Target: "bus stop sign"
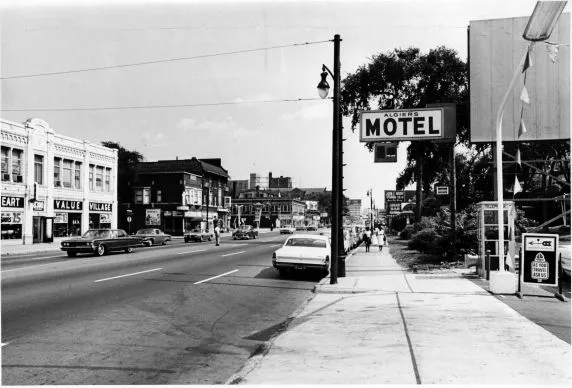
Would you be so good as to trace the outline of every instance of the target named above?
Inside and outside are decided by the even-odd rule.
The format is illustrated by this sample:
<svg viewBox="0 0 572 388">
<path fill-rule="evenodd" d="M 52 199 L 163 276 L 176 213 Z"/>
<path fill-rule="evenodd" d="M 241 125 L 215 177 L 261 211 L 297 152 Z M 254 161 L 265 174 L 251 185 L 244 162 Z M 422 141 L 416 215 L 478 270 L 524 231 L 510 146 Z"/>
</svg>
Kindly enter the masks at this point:
<svg viewBox="0 0 572 388">
<path fill-rule="evenodd" d="M 522 236 L 522 243 L 521 280 L 523 283 L 548 285 L 558 286 L 558 240 L 559 236 L 555 234 L 544 234 L 524 233 Z"/>
</svg>

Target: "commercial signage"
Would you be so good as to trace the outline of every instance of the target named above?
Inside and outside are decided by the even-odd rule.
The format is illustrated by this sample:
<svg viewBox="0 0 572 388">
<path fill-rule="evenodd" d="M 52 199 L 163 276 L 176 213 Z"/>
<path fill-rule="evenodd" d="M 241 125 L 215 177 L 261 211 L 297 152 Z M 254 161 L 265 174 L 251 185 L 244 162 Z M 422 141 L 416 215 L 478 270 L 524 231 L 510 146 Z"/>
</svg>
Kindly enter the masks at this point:
<svg viewBox="0 0 572 388">
<path fill-rule="evenodd" d="M 388 214 L 392 215 L 393 214 L 397 214 L 401 213 L 401 202 L 386 202 L 388 210 Z"/>
<path fill-rule="evenodd" d="M 201 211 L 185 211 L 184 213 L 184 217 L 191 218 L 202 218 L 202 214 Z M 167 215 L 167 212 L 165 212 L 165 215 Z"/>
<path fill-rule="evenodd" d="M 555 286 L 558 285 L 558 244 L 559 236 L 556 234 L 544 234 L 522 233 L 522 246 L 521 279 L 522 283 L 549 285 Z"/>
<path fill-rule="evenodd" d="M 374 143 L 374 163 L 388 163 L 397 162 L 397 154 L 398 142 L 385 142 L 383 143 Z"/>
<path fill-rule="evenodd" d="M 82 201 L 60 200 L 54 200 L 54 209 L 57 210 L 82 210 Z"/>
<path fill-rule="evenodd" d="M 22 197 L 2 196 L 1 197 L 1 207 L 12 208 L 24 208 L 24 198 Z"/>
<path fill-rule="evenodd" d="M 225 196 L 224 199 L 224 208 L 229 209 L 232 207 L 232 201 L 231 196 Z"/>
<path fill-rule="evenodd" d="M 21 224 L 22 222 L 22 213 L 20 212 L 2 212 L 1 215 L 1 223 L 4 224 Z"/>
<path fill-rule="evenodd" d="M 45 209 L 45 202 L 43 201 L 36 201 L 34 202 L 33 203 L 33 211 L 44 211 Z"/>
<path fill-rule="evenodd" d="M 405 200 L 405 192 L 403 191 L 385 190 L 385 202 L 404 202 Z"/>
<path fill-rule="evenodd" d="M 435 190 L 436 195 L 448 195 L 449 193 L 449 187 L 447 186 L 437 186 L 436 185 Z"/>
<path fill-rule="evenodd" d="M 424 109 L 381 110 L 375 111 L 362 111 L 360 117 L 360 142 L 391 141 L 402 140 L 411 141 L 418 140 L 441 139 L 444 137 L 444 130 L 443 126 L 444 118 L 444 112 L 442 108 Z"/>
<path fill-rule="evenodd" d="M 161 209 L 146 209 L 145 225 L 161 225 Z"/>
<path fill-rule="evenodd" d="M 180 205 L 182 206 L 177 206 L 177 208 L 176 209 L 180 211 L 189 211 L 189 206 L 185 205 Z"/>
<path fill-rule="evenodd" d="M 55 223 L 60 223 L 58 224 L 64 223 L 68 223 L 68 213 L 55 213 L 54 222 Z"/>
<path fill-rule="evenodd" d="M 100 215 L 99 213 L 100 219 L 100 223 L 111 223 L 111 214 L 107 213 L 101 213 Z"/>
<path fill-rule="evenodd" d="M 110 203 L 89 202 L 89 211 L 98 212 L 112 212 L 112 204 Z"/>
</svg>

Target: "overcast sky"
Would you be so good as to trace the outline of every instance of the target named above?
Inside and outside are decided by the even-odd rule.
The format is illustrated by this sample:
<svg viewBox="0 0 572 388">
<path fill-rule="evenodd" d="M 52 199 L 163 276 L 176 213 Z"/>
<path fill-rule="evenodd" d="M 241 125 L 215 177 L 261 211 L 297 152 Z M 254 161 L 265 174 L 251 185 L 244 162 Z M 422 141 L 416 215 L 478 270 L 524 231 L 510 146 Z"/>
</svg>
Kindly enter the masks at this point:
<svg viewBox="0 0 572 388">
<path fill-rule="evenodd" d="M 467 28 L 469 21 L 530 15 L 536 2 L 531 0 L 503 1 L 319 1 L 253 2 L 235 1 L 213 2 L 184 1 L 166 2 L 141 1 L 108 2 L 91 0 L 70 2 L 24 1 L 1 3 L 1 118 L 21 122 L 34 116 L 46 121 L 59 133 L 93 142 L 114 141 L 128 149 L 140 151 L 148 161 L 179 158 L 220 158 L 233 179 L 247 179 L 250 173 L 290 176 L 297 187 L 331 187 L 332 101 L 318 99 L 316 88 L 323 63 L 333 70 L 333 43 L 327 41 L 340 33 L 342 77 L 354 71 L 377 53 L 413 46 L 425 53 L 440 45 L 455 49 L 463 60 L 467 60 Z M 395 189 L 395 180 L 405 163 L 405 143 L 399 147 L 398 164 L 373 164 L 373 156 L 358 140 L 358 133 L 351 133 L 349 120 L 344 119 L 345 175 L 346 196 L 369 202 L 365 193 L 371 186 L 378 208 L 383 204 L 383 190 Z M 117 67 L 112 66 L 186 58 L 145 65 Z M 65 74 L 17 78 L 10 77 L 35 75 L 59 71 Z M 111 66 L 106 70 L 69 72 Z M 178 107 L 157 108 L 166 105 Z"/>
</svg>

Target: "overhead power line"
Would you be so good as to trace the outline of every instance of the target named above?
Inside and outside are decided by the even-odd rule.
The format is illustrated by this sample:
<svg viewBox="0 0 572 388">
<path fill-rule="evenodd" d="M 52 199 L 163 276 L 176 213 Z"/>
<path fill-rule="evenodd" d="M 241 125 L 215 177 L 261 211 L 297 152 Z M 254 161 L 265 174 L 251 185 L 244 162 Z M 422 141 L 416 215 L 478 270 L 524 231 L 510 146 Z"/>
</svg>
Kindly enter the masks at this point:
<svg viewBox="0 0 572 388">
<path fill-rule="evenodd" d="M 230 55 L 253 52 L 300 46 L 327 43 L 333 40 L 325 40 L 323 41 L 317 41 L 273 46 L 233 51 L 199 55 L 193 56 L 173 58 L 124 64 L 106 66 L 81 69 L 74 69 L 56 72 L 51 72 L 23 75 L 19 75 L 4 77 L 0 77 L 0 80 L 4 80 L 28 78 L 46 76 L 50 76 L 85 72 L 105 70 L 138 66 L 142 66 L 154 64 L 181 61 L 190 60 L 213 57 Z"/>
<path fill-rule="evenodd" d="M 280 99 L 270 100 L 235 101 L 227 102 L 209 103 L 187 104 L 165 105 L 126 106 L 120 107 L 97 107 L 75 108 L 1 108 L 1 111 L 8 112 L 52 112 L 75 111 L 92 111 L 115 110 L 146 109 L 178 108 L 199 107 L 234 105 L 265 103 L 299 102 L 306 101 L 323 100 L 317 97 L 315 98 Z"/>
</svg>

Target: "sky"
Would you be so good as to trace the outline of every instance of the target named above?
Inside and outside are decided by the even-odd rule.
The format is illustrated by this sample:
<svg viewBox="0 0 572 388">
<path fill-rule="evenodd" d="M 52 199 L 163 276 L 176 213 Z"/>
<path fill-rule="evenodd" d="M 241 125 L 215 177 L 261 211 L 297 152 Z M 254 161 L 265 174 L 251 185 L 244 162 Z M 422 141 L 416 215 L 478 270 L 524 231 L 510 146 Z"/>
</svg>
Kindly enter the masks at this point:
<svg viewBox="0 0 572 388">
<path fill-rule="evenodd" d="M 536 0 L 408 1 L 170 1 L 20 1 L 3 1 L 0 5 L 1 45 L 0 92 L 1 118 L 19 122 L 34 117 L 44 119 L 57 133 L 93 142 L 112 141 L 143 154 L 146 161 L 180 158 L 221 158 L 232 179 L 248 179 L 250 173 L 291 177 L 296 187 L 331 187 L 332 99 L 319 99 L 316 88 L 323 63 L 333 70 L 333 36 L 340 33 L 342 39 L 340 52 L 342 79 L 370 61 L 372 56 L 398 48 L 417 47 L 424 53 L 441 45 L 455 49 L 462 60 L 467 61 L 467 27 L 470 21 L 531 15 Z M 395 179 L 406 164 L 406 142 L 399 145 L 397 163 L 374 163 L 372 154 L 359 141 L 358 130 L 352 132 L 350 118 L 344 118 L 344 195 L 368 205 L 367 191 L 371 189 L 376 206 L 382 208 L 384 190 L 395 190 Z M 105 67 L 101 70 L 76 71 Z"/>
</svg>

